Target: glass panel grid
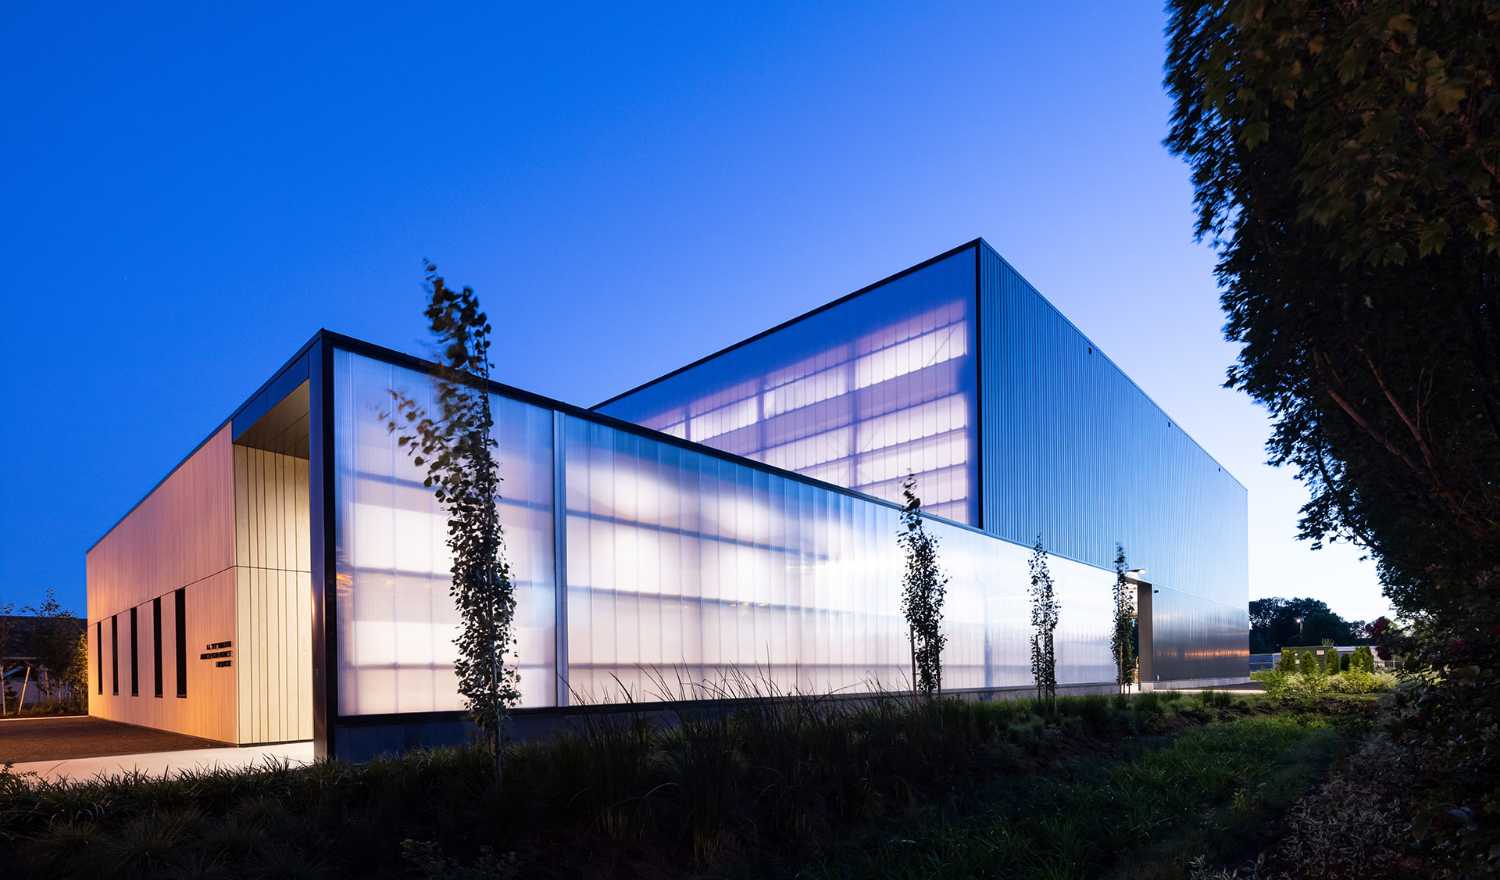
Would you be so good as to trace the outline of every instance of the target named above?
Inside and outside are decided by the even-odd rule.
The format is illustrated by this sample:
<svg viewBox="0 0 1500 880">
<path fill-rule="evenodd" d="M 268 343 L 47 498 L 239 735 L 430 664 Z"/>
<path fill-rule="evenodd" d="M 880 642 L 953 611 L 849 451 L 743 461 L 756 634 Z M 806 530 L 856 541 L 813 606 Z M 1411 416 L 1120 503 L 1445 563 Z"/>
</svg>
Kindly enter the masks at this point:
<svg viewBox="0 0 1500 880">
<path fill-rule="evenodd" d="M 521 668 L 522 706 L 553 706 L 559 674 L 574 704 L 732 696 L 745 690 L 826 693 L 906 688 L 910 674 L 908 639 L 899 608 L 901 561 L 897 509 L 572 415 L 562 416 L 562 505 L 568 657 L 560 670 L 555 658 L 553 411 L 496 395 L 494 402 L 505 495 L 500 514 L 518 587 L 518 642 L 511 661 Z M 335 356 L 335 464 L 338 542 L 339 711 L 345 715 L 423 712 L 462 709 L 452 669 L 457 614 L 448 595 L 448 561 L 442 512 L 380 418 L 393 386 L 412 394 L 431 394 L 432 380 L 408 370 L 340 351 Z M 1029 685 L 1026 547 L 932 520 L 949 576 L 944 684 L 949 689 Z M 1061 559 L 1052 560 L 1064 609 L 1057 638 L 1060 683 L 1110 681 L 1108 645 L 1111 573 Z"/>
</svg>

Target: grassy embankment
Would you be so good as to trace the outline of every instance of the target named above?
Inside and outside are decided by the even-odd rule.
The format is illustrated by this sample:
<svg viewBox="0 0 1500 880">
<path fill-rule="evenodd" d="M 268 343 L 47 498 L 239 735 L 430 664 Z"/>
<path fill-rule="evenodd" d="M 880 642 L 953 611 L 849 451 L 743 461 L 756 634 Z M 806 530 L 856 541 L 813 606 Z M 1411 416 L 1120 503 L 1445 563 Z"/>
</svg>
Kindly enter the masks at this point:
<svg viewBox="0 0 1500 880">
<path fill-rule="evenodd" d="M 1124 864 L 1160 866 L 1166 877 L 1199 852 L 1223 859 L 1232 847 L 1251 849 L 1285 806 L 1318 778 L 1342 746 L 1348 713 L 1308 714 L 1261 699 L 1148 694 L 1123 700 L 1100 697 L 1063 699 L 1057 718 L 1043 719 L 1029 701 L 916 705 L 900 698 L 860 706 L 815 699 L 753 702 L 732 716 L 684 717 L 665 729 L 640 718 L 590 724 L 576 734 L 511 749 L 504 789 L 493 787 L 490 758 L 476 749 L 437 750 L 363 764 L 200 774 L 167 780 L 119 779 L 55 786 L 0 773 L 0 843 L 8 865 L 43 876 L 731 876 L 1094 876 Z"/>
</svg>

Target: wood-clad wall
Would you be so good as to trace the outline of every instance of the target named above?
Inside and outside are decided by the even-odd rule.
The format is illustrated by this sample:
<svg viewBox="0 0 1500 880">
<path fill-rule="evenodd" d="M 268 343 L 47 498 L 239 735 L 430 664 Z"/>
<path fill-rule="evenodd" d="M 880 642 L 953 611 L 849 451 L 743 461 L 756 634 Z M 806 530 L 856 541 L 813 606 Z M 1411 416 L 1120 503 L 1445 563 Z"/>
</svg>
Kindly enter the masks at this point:
<svg viewBox="0 0 1500 880">
<path fill-rule="evenodd" d="M 308 461 L 301 458 L 237 445 L 234 449 L 236 595 L 238 695 L 238 742 L 263 743 L 308 739 L 312 736 L 311 602 Z"/>
<path fill-rule="evenodd" d="M 307 460 L 233 444 L 228 424 L 183 463 L 87 554 L 90 713 L 101 717 L 233 743 L 264 743 L 309 739 L 312 735 L 310 533 Z M 178 697 L 175 590 L 185 590 L 187 697 Z M 153 600 L 161 598 L 162 696 L 155 696 Z M 132 696 L 130 676 L 130 609 L 137 613 L 137 691 Z M 118 620 L 118 649 L 112 642 L 111 617 Z M 114 691 L 114 664 L 118 661 L 119 691 Z"/>
<path fill-rule="evenodd" d="M 238 742 L 235 669 L 200 658 L 210 643 L 235 639 L 235 503 L 231 427 L 225 425 L 106 535 L 86 556 L 89 652 L 89 713 L 109 719 L 167 729 L 224 742 Z M 177 697 L 175 590 L 185 588 L 187 698 Z M 163 695 L 154 696 L 152 599 L 162 598 Z M 130 608 L 137 608 L 138 695 L 130 695 Z M 111 616 L 118 617 L 119 694 L 112 693 Z M 104 659 L 102 694 L 98 676 L 100 651 Z"/>
</svg>

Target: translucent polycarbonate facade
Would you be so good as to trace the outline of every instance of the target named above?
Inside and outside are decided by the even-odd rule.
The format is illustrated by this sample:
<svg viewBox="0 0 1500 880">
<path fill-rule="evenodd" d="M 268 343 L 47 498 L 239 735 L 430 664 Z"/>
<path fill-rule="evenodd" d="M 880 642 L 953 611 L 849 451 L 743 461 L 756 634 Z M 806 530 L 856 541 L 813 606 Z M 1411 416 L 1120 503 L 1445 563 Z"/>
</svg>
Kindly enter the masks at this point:
<svg viewBox="0 0 1500 880">
<path fill-rule="evenodd" d="M 1154 673 L 1162 679 L 1242 677 L 1247 674 L 1248 506 L 1246 490 L 989 246 L 982 240 L 608 402 L 601 411 L 891 500 L 899 495 L 890 473 L 915 470 L 927 509 L 1024 545 L 1041 538 L 1051 552 L 1102 569 L 1112 568 L 1117 542 L 1155 588 Z M 888 374 L 882 392 L 895 430 L 866 441 L 879 420 L 865 421 L 861 382 Z M 892 370 L 826 371 L 868 351 L 890 352 Z M 963 353 L 945 344 L 892 343 L 896 339 L 937 339 L 963 321 Z M 961 504 L 930 478 L 951 474 L 964 491 Z M 848 377 L 791 393 L 808 375 Z M 809 434 L 783 446 L 783 423 Z M 780 384 L 788 374 L 800 377 L 790 386 Z"/>
<path fill-rule="evenodd" d="M 1068 320 L 985 243 L 980 243 L 981 432 L 983 451 L 983 521 L 986 531 L 1022 543 L 1041 536 L 1051 551 L 1104 569 L 1112 565 L 1118 543 L 1125 547 L 1129 568 L 1142 568 L 1153 589 L 1153 671 L 1160 680 L 1241 677 L 1248 675 L 1248 500 L 1246 490 Z"/>
<path fill-rule="evenodd" d="M 589 702 L 620 702 L 623 686 L 634 699 L 704 696 L 683 683 L 733 683 L 742 675 L 778 689 L 825 693 L 900 687 L 910 680 L 908 635 L 898 607 L 903 562 L 896 541 L 899 513 L 895 508 L 605 425 L 570 417 L 565 419 L 568 675 L 572 689 Z M 944 687 L 973 688 L 1026 685 L 1030 680 L 1027 550 L 976 532 L 931 520 L 950 581 L 945 617 Z M 1060 559 L 1053 565 L 1067 613 L 1058 634 L 1059 680 L 1067 684 L 1108 680 L 1111 575 Z"/>
<path fill-rule="evenodd" d="M 523 706 L 551 706 L 563 699 L 601 703 L 710 696 L 737 683 L 823 693 L 902 686 L 909 678 L 909 650 L 898 604 L 902 561 L 896 541 L 899 512 L 894 506 L 608 423 L 579 412 L 567 413 L 493 394 L 505 497 L 500 513 L 518 589 L 518 662 Z M 338 711 L 342 717 L 461 709 L 452 667 L 457 616 L 449 594 L 443 516 L 416 468 L 395 444 L 383 419 L 393 387 L 420 400 L 432 394 L 431 378 L 372 358 L 337 350 L 334 357 Z M 951 689 L 1029 685 L 1027 548 L 933 519 L 948 587 L 944 686 Z M 1110 573 L 1058 558 L 1052 568 L 1065 611 L 1058 634 L 1059 680 L 1065 684 L 1109 681 Z M 561 597 L 554 588 L 559 560 L 567 581 Z"/>
<path fill-rule="evenodd" d="M 338 711 L 342 716 L 462 710 L 453 664 L 459 617 L 449 591 L 451 558 L 446 545 L 446 520 L 418 468 L 387 429 L 383 414 L 390 410 L 393 388 L 430 407 L 435 385 L 429 376 L 343 351 L 334 352 L 334 466 L 336 541 Z M 520 664 L 522 701 L 524 705 L 551 706 L 555 699 L 555 569 L 553 551 L 552 411 L 494 395 L 492 399 L 504 485 L 500 515 L 517 594 L 516 649 L 511 662 Z"/>
<path fill-rule="evenodd" d="M 972 250 L 925 266 L 600 406 L 599 411 L 676 436 L 888 500 L 900 500 L 902 478 L 913 474 L 926 510 L 959 522 L 977 524 L 975 313 L 976 263 Z"/>
</svg>

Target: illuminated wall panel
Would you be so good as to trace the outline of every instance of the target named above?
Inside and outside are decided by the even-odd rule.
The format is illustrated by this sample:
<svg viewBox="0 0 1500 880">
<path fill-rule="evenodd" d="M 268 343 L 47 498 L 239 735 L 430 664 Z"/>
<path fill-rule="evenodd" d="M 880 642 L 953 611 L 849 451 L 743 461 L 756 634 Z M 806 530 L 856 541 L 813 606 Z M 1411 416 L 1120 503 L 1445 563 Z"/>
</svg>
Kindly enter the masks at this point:
<svg viewBox="0 0 1500 880">
<path fill-rule="evenodd" d="M 337 536 L 338 711 L 345 716 L 463 709 L 453 668 L 458 618 L 451 596 L 445 519 L 431 491 L 422 486 L 423 473 L 397 445 L 381 415 L 391 407 L 390 388 L 398 389 L 429 406 L 435 385 L 428 376 L 339 350 L 335 355 L 335 481 Z M 511 662 L 520 662 L 523 705 L 542 706 L 554 703 L 555 584 L 552 526 L 552 412 L 494 395 L 495 433 L 503 476 L 501 518 L 517 593 L 517 646 Z"/>
<path fill-rule="evenodd" d="M 976 252 L 969 248 L 871 289 L 597 407 L 598 411 L 699 443 L 893 501 L 901 500 L 900 482 L 908 472 L 916 476 L 919 494 L 929 512 L 968 524 L 978 524 L 975 344 Z"/>
<path fill-rule="evenodd" d="M 718 696 L 750 682 L 783 690 L 834 692 L 903 686 L 910 674 L 907 635 L 899 613 L 898 510 L 879 499 L 897 500 L 902 477 L 916 473 L 926 510 L 985 531 L 934 519 L 949 586 L 944 686 L 955 689 L 1029 686 L 1027 546 L 1040 534 L 1050 550 L 1062 605 L 1058 679 L 1065 684 L 1110 682 L 1111 560 L 1118 540 L 1159 591 L 1153 596 L 1154 670 L 1161 680 L 1245 676 L 1247 549 L 1245 490 L 982 241 L 600 406 L 600 412 L 662 432 L 658 434 L 508 390 L 493 395 L 504 482 L 502 517 L 519 588 L 517 650 L 524 706 L 590 702 Z M 430 377 L 340 350 L 334 361 L 338 712 L 350 716 L 460 709 L 452 665 L 457 618 L 449 596 L 443 514 L 384 426 L 390 388 L 430 396 Z M 860 491 L 852 493 L 800 479 L 798 475 Z"/>
<path fill-rule="evenodd" d="M 897 544 L 898 510 L 598 423 L 570 417 L 565 419 L 569 680 L 580 699 L 592 702 L 713 696 L 749 678 L 760 687 L 820 693 L 904 687 L 910 678 L 908 634 L 899 612 L 901 557 Z M 945 620 L 944 686 L 949 689 L 1029 685 L 1027 549 L 972 531 L 932 520 L 950 582 Z M 1059 558 L 1052 563 L 1065 609 L 1058 634 L 1059 680 L 1064 684 L 1109 681 L 1110 574 Z"/>
<path fill-rule="evenodd" d="M 903 687 L 909 678 L 909 649 L 899 606 L 898 511 L 891 506 L 588 418 L 494 395 L 505 498 L 501 513 L 517 585 L 522 706 L 553 706 L 559 675 L 576 703 L 710 696 L 745 683 L 811 692 L 854 692 Z M 461 709 L 451 665 L 457 617 L 449 595 L 443 516 L 416 469 L 395 445 L 383 420 L 391 386 L 418 396 L 432 393 L 429 377 L 340 350 L 335 355 L 335 485 L 338 550 L 338 713 L 347 717 Z M 1029 685 L 1026 548 L 934 519 L 949 583 L 944 684 L 949 689 Z M 1053 566 L 1065 611 L 1058 635 L 1059 681 L 1089 683 L 1109 680 L 1109 573 L 1057 558 Z M 567 658 L 555 663 L 554 468 L 561 468 Z M 561 421 L 562 449 L 553 450 L 554 418 Z"/>
</svg>

